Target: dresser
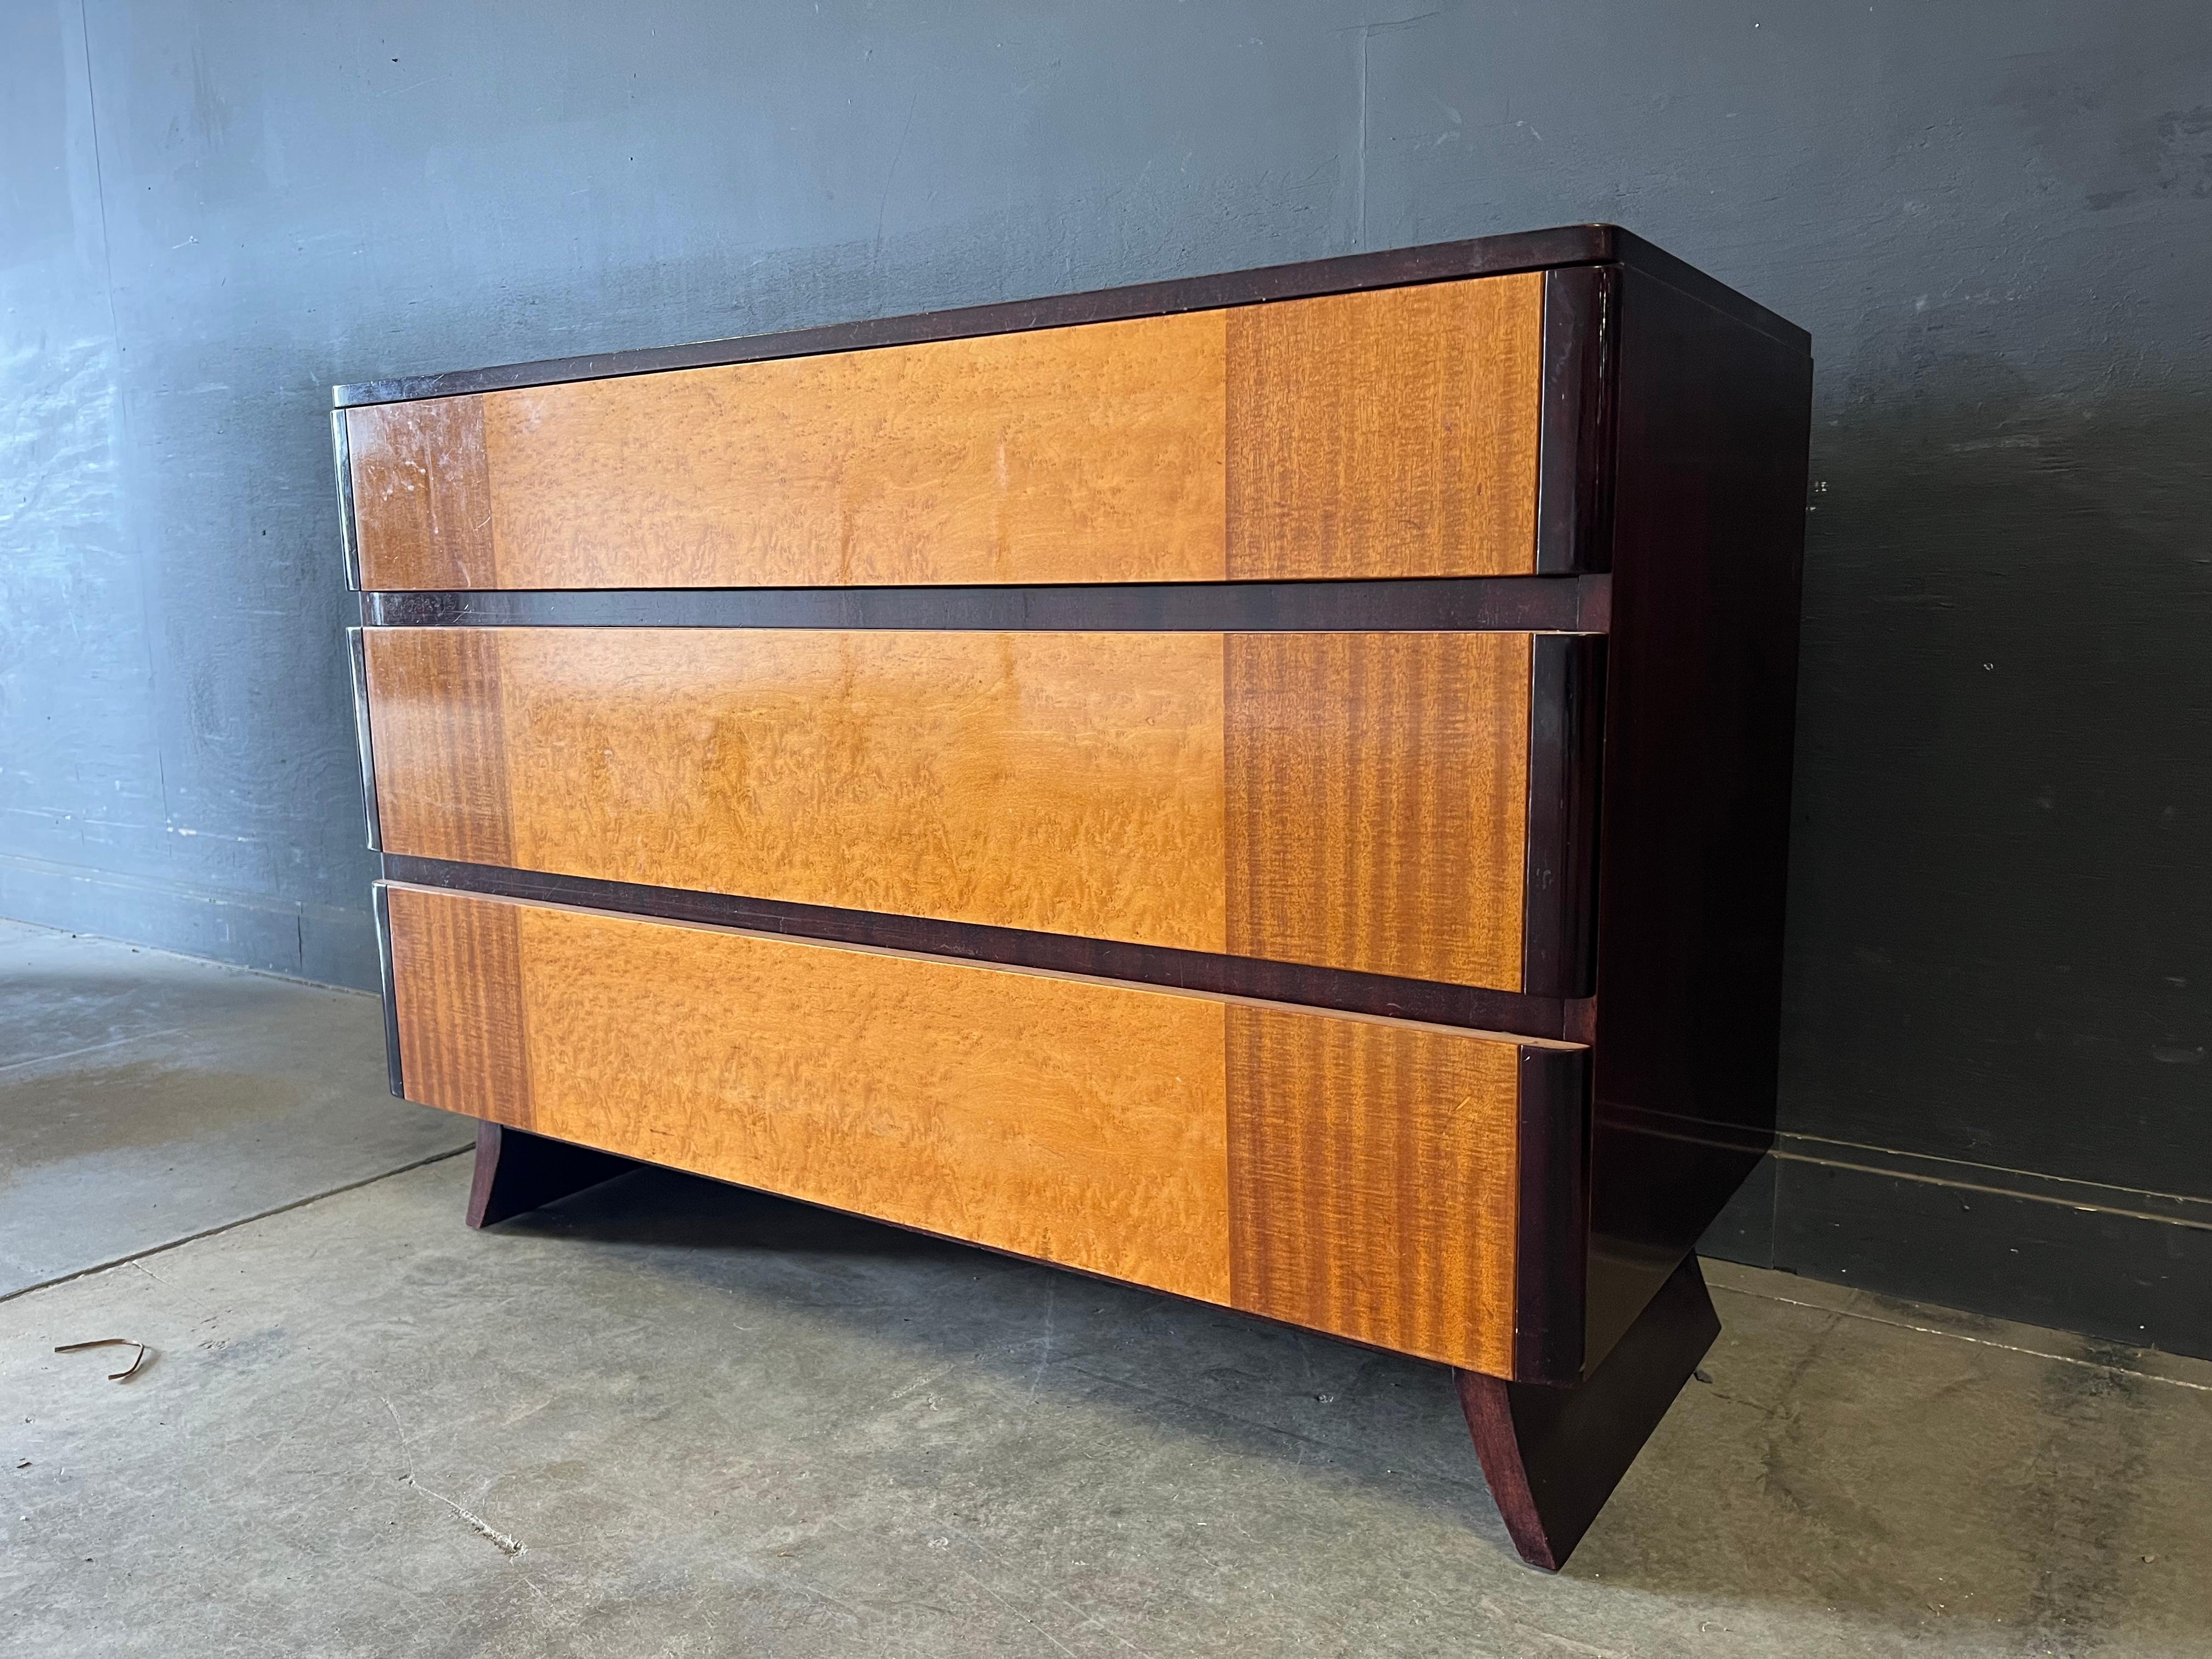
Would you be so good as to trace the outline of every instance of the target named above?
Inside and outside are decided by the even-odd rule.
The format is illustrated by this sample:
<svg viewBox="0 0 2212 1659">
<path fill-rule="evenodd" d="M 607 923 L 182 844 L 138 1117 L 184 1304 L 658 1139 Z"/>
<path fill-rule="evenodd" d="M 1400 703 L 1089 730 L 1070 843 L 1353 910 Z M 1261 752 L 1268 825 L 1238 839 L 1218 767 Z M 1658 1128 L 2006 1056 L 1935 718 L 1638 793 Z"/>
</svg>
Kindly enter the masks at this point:
<svg viewBox="0 0 2212 1659">
<path fill-rule="evenodd" d="M 1589 225 L 779 335 L 339 386 L 333 425 L 348 573 L 361 609 L 350 641 L 394 1092 L 481 1121 L 469 1222 L 482 1226 L 648 1161 L 1277 1321 L 1452 1367 L 1480 1461 L 1521 1554 L 1556 1569 L 1592 1520 L 1719 1330 L 1691 1247 L 1771 1139 L 1810 371 L 1803 331 L 1620 228 Z"/>
</svg>

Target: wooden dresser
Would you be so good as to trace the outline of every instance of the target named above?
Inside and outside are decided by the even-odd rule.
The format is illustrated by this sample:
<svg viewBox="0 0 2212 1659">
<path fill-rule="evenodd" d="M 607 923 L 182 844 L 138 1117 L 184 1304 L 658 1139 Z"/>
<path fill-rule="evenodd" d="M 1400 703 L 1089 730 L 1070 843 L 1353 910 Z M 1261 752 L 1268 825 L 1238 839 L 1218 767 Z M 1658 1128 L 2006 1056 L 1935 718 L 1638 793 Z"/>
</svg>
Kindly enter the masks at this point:
<svg viewBox="0 0 2212 1659">
<path fill-rule="evenodd" d="M 1480 1455 L 1519 1549 L 1544 1567 L 1564 1560 L 1718 1330 L 1691 1246 L 1771 1138 L 1810 365 L 1803 332 L 1622 230 L 1581 227 L 776 336 L 338 387 L 334 420 L 349 568 L 362 611 L 352 642 L 394 1091 L 483 1121 L 471 1222 L 493 1222 L 645 1159 L 1221 1305 L 1454 1366 Z"/>
</svg>

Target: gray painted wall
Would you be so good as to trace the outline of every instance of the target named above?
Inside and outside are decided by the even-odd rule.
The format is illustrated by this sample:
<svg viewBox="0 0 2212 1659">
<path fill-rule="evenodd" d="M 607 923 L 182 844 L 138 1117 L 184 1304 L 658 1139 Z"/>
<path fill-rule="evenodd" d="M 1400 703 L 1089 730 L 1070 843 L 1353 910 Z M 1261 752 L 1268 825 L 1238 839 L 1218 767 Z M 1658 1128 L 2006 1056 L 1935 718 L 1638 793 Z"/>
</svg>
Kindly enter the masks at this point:
<svg viewBox="0 0 2212 1659">
<path fill-rule="evenodd" d="M 1846 1142 L 2108 1184 L 2139 1211 L 2158 1193 L 2212 1199 L 2212 13 L 2198 0 L 2103 4 L 1362 3 L 968 7 L 308 3 L 296 0 L 15 0 L 0 25 L 0 912 L 360 986 L 373 975 L 325 428 L 331 381 L 764 331 L 1590 219 L 1620 221 L 1811 328 L 1820 354 L 1784 1101 L 1800 1160 L 1850 1162 Z M 1782 1260 L 1789 1204 L 1769 1181 L 1733 1223 L 1742 1254 Z"/>
</svg>

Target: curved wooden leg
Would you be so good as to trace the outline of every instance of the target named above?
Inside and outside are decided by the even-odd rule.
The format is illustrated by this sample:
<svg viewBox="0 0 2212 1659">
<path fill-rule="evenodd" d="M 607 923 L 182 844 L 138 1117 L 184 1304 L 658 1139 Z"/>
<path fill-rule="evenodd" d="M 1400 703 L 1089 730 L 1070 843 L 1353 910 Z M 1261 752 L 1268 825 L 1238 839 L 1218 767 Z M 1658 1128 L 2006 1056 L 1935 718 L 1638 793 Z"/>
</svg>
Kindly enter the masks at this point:
<svg viewBox="0 0 2212 1659">
<path fill-rule="evenodd" d="M 471 1228 L 482 1228 L 540 1206 L 639 1166 L 632 1160 L 486 1121 L 480 1121 L 466 1221 Z"/>
<path fill-rule="evenodd" d="M 1592 1375 L 1571 1388 L 1514 1382 L 1463 1370 L 1457 1374 L 1460 1396 L 1493 1498 L 1522 1559 L 1543 1571 L 1556 1571 L 1563 1565 L 1719 1333 L 1719 1324 L 1694 1254 L 1685 1260 Z"/>
</svg>

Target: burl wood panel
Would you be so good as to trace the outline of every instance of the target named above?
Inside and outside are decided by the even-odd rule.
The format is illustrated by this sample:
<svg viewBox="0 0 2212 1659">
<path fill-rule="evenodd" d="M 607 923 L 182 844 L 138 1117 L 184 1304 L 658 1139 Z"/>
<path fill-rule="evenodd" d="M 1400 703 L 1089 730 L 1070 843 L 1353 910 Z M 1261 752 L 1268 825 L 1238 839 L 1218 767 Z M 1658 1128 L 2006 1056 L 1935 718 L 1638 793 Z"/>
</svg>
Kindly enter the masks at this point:
<svg viewBox="0 0 2212 1659">
<path fill-rule="evenodd" d="M 1516 1127 L 1518 1050 L 1510 1042 L 1467 1041 L 1444 1029 L 1380 1020 L 1319 1019 L 1300 1012 L 1244 1005 L 1228 1010 L 1231 1281 L 1237 1307 L 1499 1376 L 1512 1375 L 1517 1190 Z"/>
<path fill-rule="evenodd" d="M 1219 580 L 1226 577 L 1470 575 L 1533 570 L 1542 277 L 1518 275 L 1241 308 L 524 388 L 348 410 L 362 580 L 368 589 L 816 586 Z"/>
<path fill-rule="evenodd" d="M 390 853 L 1253 957 L 1512 990 L 1520 989 L 1530 635 L 1517 634 L 1267 635 L 528 629 L 368 630 L 366 641 L 382 839 Z"/>
<path fill-rule="evenodd" d="M 1523 574 L 1534 569 L 1537 451 L 1541 396 L 1542 274 L 1530 274 L 1338 295 L 1231 310 L 1228 314 L 1229 574 L 1233 580 Z"/>
<path fill-rule="evenodd" d="M 1219 635 L 781 630 L 371 629 L 366 637 L 385 844 L 392 852 L 708 891 L 1100 937 L 1218 953 L 1224 948 L 1222 641 Z M 475 802 L 507 804 L 496 827 L 476 817 Z M 467 849 L 498 842 L 511 856 L 482 860 Z M 489 682 L 471 672 L 485 650 L 497 664 Z"/>
<path fill-rule="evenodd" d="M 474 396 L 493 484 L 489 538 L 469 545 L 466 581 L 430 583 L 357 505 L 364 585 L 562 587 L 876 585 L 1218 579 L 1223 572 L 1223 321 L 1215 312 L 515 390 Z M 388 418 L 382 406 L 351 411 L 349 432 Z"/>
<path fill-rule="evenodd" d="M 410 1098 L 515 1127 L 1284 1319 L 1466 1367 L 1510 1374 L 1518 1042 L 1510 1036 L 393 884 L 388 890 L 398 1024 Z"/>
<path fill-rule="evenodd" d="M 1222 1007 L 1207 999 L 732 932 L 396 887 L 390 893 L 402 1051 L 411 1098 L 597 1147 L 1220 1303 L 1229 1299 Z M 524 1063 L 507 1078 L 416 1069 L 416 1055 L 449 1048 L 476 1011 L 445 999 L 489 961 L 483 939 L 510 927 L 520 930 L 513 993 L 523 1010 Z"/>
<path fill-rule="evenodd" d="M 1517 989 L 1522 985 L 1532 635 L 1519 633 L 1234 634 L 1226 638 L 1230 952 L 1448 982 Z"/>
</svg>

